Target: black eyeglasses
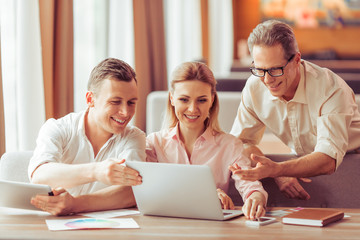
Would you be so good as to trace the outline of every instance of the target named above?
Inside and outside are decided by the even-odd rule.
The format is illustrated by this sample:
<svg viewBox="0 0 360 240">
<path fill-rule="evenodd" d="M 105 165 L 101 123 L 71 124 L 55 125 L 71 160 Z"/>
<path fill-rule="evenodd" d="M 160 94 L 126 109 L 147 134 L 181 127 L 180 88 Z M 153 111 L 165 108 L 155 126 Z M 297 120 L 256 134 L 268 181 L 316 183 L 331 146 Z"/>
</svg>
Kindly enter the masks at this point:
<svg viewBox="0 0 360 240">
<path fill-rule="evenodd" d="M 294 58 L 295 54 L 293 54 L 288 60 L 286 64 L 284 66 L 280 67 L 272 68 L 268 69 L 264 69 L 252 67 L 250 69 L 252 74 L 258 77 L 264 77 L 266 73 L 267 72 L 270 76 L 274 77 L 278 77 L 283 75 L 284 73 L 284 69 L 293 58 Z"/>
</svg>

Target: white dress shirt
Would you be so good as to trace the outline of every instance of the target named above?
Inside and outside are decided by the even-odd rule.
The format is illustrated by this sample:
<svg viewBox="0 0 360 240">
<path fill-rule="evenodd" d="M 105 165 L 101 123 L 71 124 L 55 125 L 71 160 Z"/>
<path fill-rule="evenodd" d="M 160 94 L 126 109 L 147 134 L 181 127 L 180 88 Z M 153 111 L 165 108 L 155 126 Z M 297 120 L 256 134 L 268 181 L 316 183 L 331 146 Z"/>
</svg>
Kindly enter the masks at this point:
<svg viewBox="0 0 360 240">
<path fill-rule="evenodd" d="M 320 152 L 328 155 L 336 160 L 336 166 L 339 166 L 346 152 L 356 149 L 360 147 L 360 117 L 353 90 L 347 85 L 345 81 L 328 69 L 320 67 L 307 61 L 302 60 L 300 67 L 301 78 L 293 100 L 287 101 L 282 98 L 274 97 L 258 77 L 252 76 L 248 79 L 242 93 L 242 99 L 238 111 L 237 117 L 230 133 L 240 138 L 247 145 L 257 145 L 260 141 L 266 128 L 267 128 L 293 150 L 294 153 L 300 156 L 314 152 Z"/>
<path fill-rule="evenodd" d="M 50 162 L 54 162 L 70 164 L 77 164 L 97 162 L 103 161 L 110 158 L 129 161 L 145 161 L 146 157 L 145 149 L 146 143 L 146 137 L 144 132 L 133 126 L 127 126 L 122 134 L 114 134 L 101 148 L 95 158 L 93 148 L 85 133 L 84 118 L 86 111 L 77 113 L 71 113 L 58 120 L 52 119 L 47 120 L 40 130 L 37 140 L 37 145 L 34 151 L 34 154 L 30 161 L 28 171 L 29 179 L 31 177 L 36 168 L 42 164 Z M 66 190 L 71 194 L 75 196 L 91 193 L 104 188 L 108 186 L 100 182 L 94 182 L 82 185 Z"/>
</svg>

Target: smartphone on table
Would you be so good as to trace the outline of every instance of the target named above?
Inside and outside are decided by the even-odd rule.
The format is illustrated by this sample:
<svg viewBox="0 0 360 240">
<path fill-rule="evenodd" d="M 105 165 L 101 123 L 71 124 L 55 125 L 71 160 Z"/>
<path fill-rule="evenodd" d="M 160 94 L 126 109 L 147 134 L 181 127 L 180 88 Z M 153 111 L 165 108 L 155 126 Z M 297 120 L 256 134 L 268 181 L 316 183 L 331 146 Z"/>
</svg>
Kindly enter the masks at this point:
<svg viewBox="0 0 360 240">
<path fill-rule="evenodd" d="M 260 218 L 253 220 L 246 220 L 246 225 L 251 226 L 261 226 L 266 225 L 271 223 L 276 222 L 276 218 L 270 217 L 260 217 Z"/>
</svg>

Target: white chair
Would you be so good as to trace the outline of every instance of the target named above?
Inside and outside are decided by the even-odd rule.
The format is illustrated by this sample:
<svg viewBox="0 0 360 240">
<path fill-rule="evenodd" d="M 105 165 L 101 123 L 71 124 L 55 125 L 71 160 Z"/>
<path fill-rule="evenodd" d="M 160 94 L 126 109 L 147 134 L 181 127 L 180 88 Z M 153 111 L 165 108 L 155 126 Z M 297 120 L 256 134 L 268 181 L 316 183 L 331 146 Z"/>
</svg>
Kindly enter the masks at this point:
<svg viewBox="0 0 360 240">
<path fill-rule="evenodd" d="M 0 178 L 1 180 L 5 180 L 23 182 L 29 182 L 28 173 L 27 173 L 29 161 L 33 153 L 33 151 L 21 151 L 17 152 L 7 152 L 2 155 L 0 162 Z"/>
</svg>

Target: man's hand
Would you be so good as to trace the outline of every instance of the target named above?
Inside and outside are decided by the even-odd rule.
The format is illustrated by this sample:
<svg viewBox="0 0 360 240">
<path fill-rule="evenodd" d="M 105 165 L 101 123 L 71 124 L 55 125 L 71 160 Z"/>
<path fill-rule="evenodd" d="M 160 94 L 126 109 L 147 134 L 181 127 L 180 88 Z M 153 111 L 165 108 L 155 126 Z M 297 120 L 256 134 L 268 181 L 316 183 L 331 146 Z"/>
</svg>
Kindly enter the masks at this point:
<svg viewBox="0 0 360 240">
<path fill-rule="evenodd" d="M 94 173 L 96 180 L 109 185 L 114 185 L 133 186 L 138 185 L 142 183 L 142 179 L 137 171 L 126 166 L 122 165 L 126 160 L 117 161 L 113 159 L 108 159 L 98 163 L 95 167 Z"/>
<path fill-rule="evenodd" d="M 278 186 L 280 191 L 286 196 L 289 198 L 304 200 L 309 200 L 310 196 L 300 184 L 297 178 L 291 177 L 276 177 L 278 178 L 274 178 L 274 179 Z M 305 178 L 298 178 L 303 181 L 307 183 L 311 182 L 311 179 Z"/>
<path fill-rule="evenodd" d="M 233 174 L 235 174 L 239 176 L 242 180 L 254 181 L 262 179 L 267 177 L 271 177 L 275 176 L 277 172 L 278 172 L 280 167 L 278 163 L 274 162 L 270 159 L 264 156 L 254 155 L 256 154 L 251 154 L 251 158 L 255 163 L 256 161 L 256 165 L 253 169 L 242 170 L 236 163 L 228 168 L 231 170 Z"/>
<path fill-rule="evenodd" d="M 66 190 L 62 188 L 57 188 L 59 189 L 53 189 L 52 193 L 53 191 L 54 196 L 38 195 L 37 195 L 31 199 L 31 204 L 38 208 L 42 210 L 58 216 L 63 215 L 68 215 L 73 213 L 75 208 L 75 201 L 74 197 L 69 194 Z"/>
<path fill-rule="evenodd" d="M 231 209 L 231 210 L 235 209 L 235 207 L 232 200 L 222 189 L 218 188 L 217 190 L 218 198 L 220 199 L 221 203 L 223 209 Z"/>
</svg>

